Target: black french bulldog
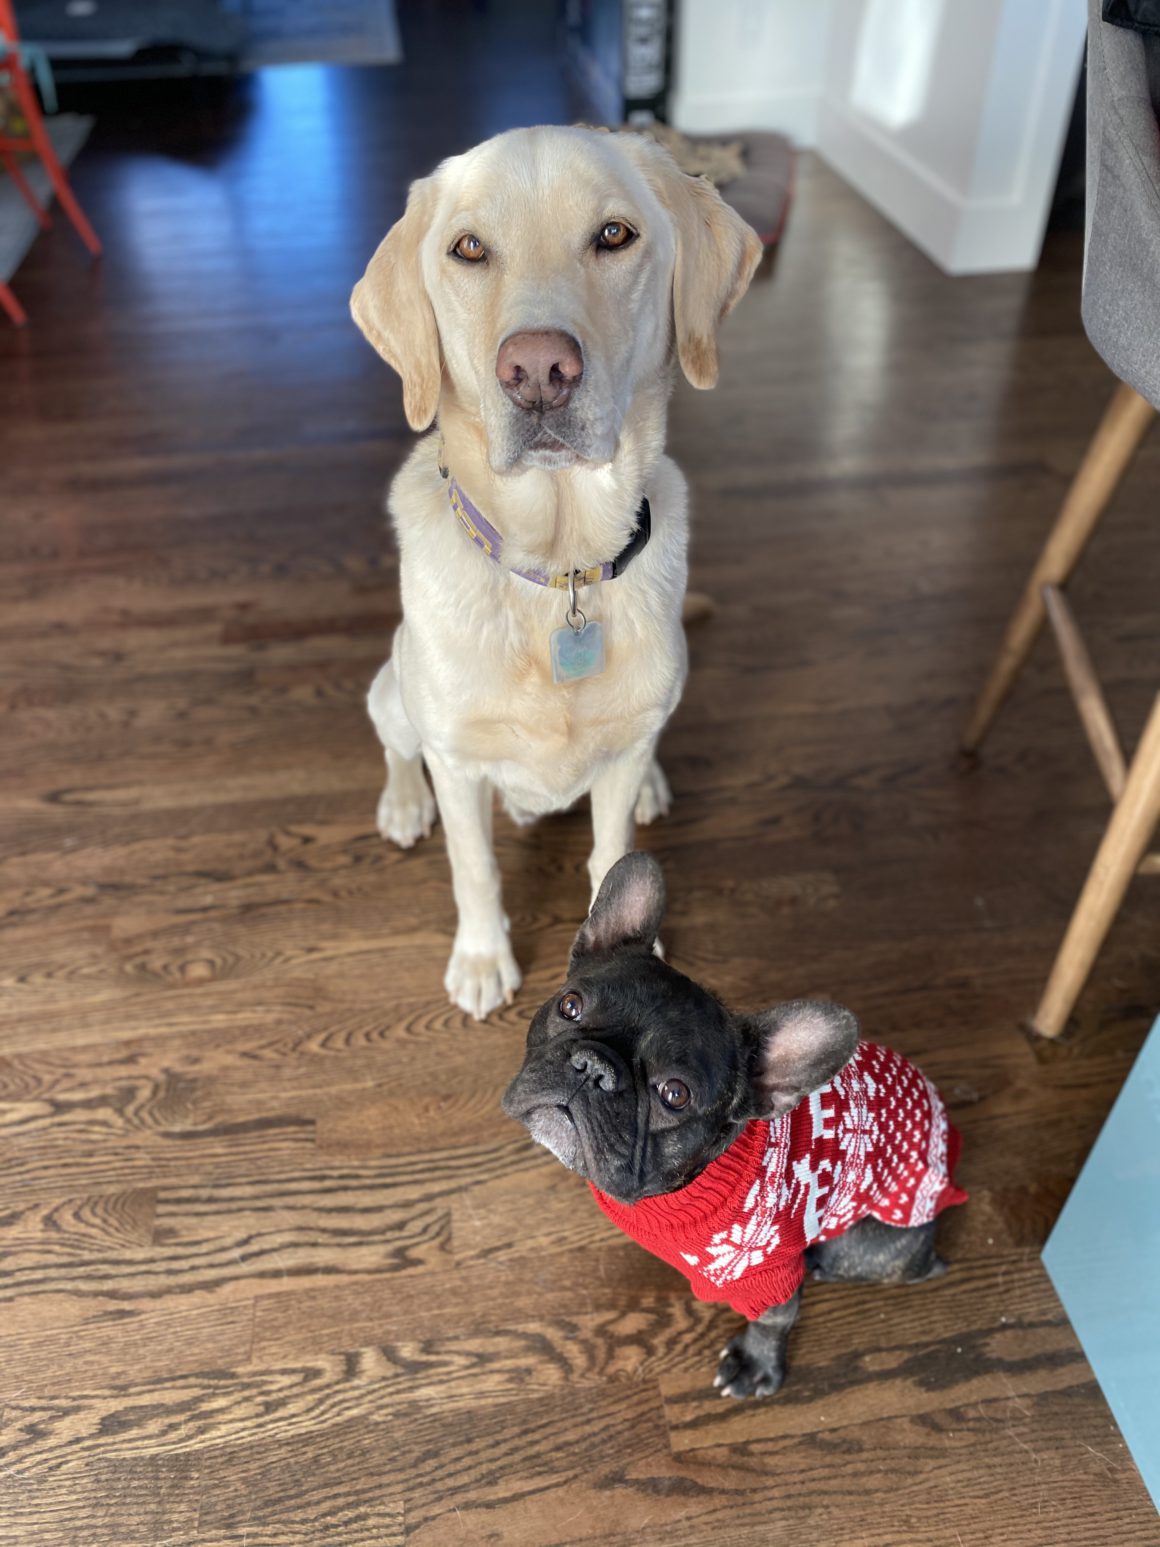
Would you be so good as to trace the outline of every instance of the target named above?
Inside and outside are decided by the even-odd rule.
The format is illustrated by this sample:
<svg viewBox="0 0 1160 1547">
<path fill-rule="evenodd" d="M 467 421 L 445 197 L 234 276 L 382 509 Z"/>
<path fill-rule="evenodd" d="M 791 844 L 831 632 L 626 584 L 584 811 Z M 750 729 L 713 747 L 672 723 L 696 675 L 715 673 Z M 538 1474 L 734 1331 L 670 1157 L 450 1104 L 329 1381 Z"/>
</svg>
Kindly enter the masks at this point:
<svg viewBox="0 0 1160 1547">
<path fill-rule="evenodd" d="M 666 896 L 660 867 L 648 855 L 632 852 L 612 867 L 573 946 L 567 984 L 538 1010 L 530 1026 L 523 1066 L 503 1097 L 503 1108 L 568 1167 L 587 1179 L 601 1208 L 625 1231 L 687 1276 L 700 1299 L 726 1300 L 750 1320 L 723 1352 L 715 1383 L 725 1396 L 769 1396 L 784 1380 L 786 1339 L 797 1316 L 804 1272 L 827 1281 L 913 1283 L 946 1272 L 934 1249 L 935 1214 L 966 1197 L 951 1180 L 960 1142 L 937 1093 L 920 1071 L 892 1051 L 861 1042 L 853 1014 L 833 1004 L 795 1000 L 755 1015 L 739 1016 L 653 953 Z"/>
</svg>

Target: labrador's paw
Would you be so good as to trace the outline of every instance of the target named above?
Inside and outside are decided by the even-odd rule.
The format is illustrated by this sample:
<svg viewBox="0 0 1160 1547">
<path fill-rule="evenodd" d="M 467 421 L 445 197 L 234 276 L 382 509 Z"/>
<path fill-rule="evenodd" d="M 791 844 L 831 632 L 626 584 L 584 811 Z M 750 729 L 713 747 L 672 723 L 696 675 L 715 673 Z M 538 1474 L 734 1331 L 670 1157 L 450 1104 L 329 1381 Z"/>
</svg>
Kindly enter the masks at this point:
<svg viewBox="0 0 1160 1547">
<path fill-rule="evenodd" d="M 504 1004 L 511 1004 L 521 984 L 521 974 L 506 939 L 494 952 L 482 953 L 470 952 L 457 946 L 452 955 L 445 975 L 444 984 L 451 1001 L 481 1022 L 493 1010 Z"/>
<path fill-rule="evenodd" d="M 777 1392 L 784 1379 L 784 1368 L 771 1364 L 756 1357 L 746 1345 L 745 1333 L 741 1333 L 723 1350 L 714 1383 L 723 1397 L 741 1398 L 770 1396 Z"/>
<path fill-rule="evenodd" d="M 436 815 L 436 803 L 420 764 L 417 760 L 414 765 L 403 765 L 392 772 L 384 788 L 377 807 L 376 824 L 380 835 L 403 849 L 411 848 L 420 838 L 429 837 Z"/>
<path fill-rule="evenodd" d="M 644 826 L 668 814 L 672 803 L 671 791 L 658 761 L 654 758 L 650 763 L 639 792 L 634 814 L 636 824 Z"/>
</svg>

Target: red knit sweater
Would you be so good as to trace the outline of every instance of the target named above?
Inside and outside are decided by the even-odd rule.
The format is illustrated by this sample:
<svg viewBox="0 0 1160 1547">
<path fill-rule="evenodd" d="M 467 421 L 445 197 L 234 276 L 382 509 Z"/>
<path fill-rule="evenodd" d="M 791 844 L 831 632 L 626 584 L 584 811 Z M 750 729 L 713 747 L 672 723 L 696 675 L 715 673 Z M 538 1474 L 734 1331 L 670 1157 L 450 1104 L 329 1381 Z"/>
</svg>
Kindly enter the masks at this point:
<svg viewBox="0 0 1160 1547">
<path fill-rule="evenodd" d="M 776 1122 L 751 1121 L 735 1142 L 686 1187 L 627 1206 L 591 1187 L 604 1214 L 641 1245 L 685 1274 L 701 1300 L 725 1301 L 750 1320 L 791 1298 L 804 1279 L 804 1248 L 837 1236 L 868 1215 L 900 1228 L 924 1223 L 968 1196 L 952 1182 L 961 1141 L 937 1092 L 919 1069 L 888 1048 L 860 1042 L 852 1058 L 833 1079 Z"/>
</svg>

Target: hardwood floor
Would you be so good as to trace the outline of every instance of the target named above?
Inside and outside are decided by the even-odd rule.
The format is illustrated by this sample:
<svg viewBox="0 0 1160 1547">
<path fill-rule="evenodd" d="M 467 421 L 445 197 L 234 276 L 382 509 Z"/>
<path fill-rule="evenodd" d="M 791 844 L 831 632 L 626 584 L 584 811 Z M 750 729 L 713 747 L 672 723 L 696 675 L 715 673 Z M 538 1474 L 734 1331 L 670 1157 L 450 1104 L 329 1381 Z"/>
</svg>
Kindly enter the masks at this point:
<svg viewBox="0 0 1160 1547">
<path fill-rule="evenodd" d="M 569 115 L 547 20 L 430 6 L 404 22 L 410 62 L 401 70 L 272 72 L 232 91 L 109 92 L 75 183 L 108 247 L 94 277 L 65 229 L 39 241 L 17 281 L 32 327 L 0 334 L 0 639 L 5 743 L 0 775 L 0 1543 L 7 1547 L 441 1547 L 445 1544 L 942 1547 L 1156 1547 L 1160 1525 L 1037 1256 L 1160 1000 L 1156 882 L 1137 881 L 1060 1046 L 1022 1034 L 1108 813 L 1049 642 L 1042 643 L 975 770 L 956 764 L 956 737 L 1019 587 L 1113 386 L 1079 330 L 1079 238 L 1052 237 L 1035 276 L 949 280 L 810 157 L 777 266 L 727 324 L 718 391 L 675 393 L 670 440 L 694 486 L 694 581 L 720 608 L 691 634 L 692 678 L 662 750 L 677 805 L 644 839 L 669 871 L 671 958 L 742 1008 L 811 991 L 851 1003 L 870 1034 L 917 1058 L 945 1092 L 964 1137 L 970 1204 L 945 1223 L 946 1281 L 900 1292 L 814 1286 L 800 1321 L 786 1390 L 766 1404 L 723 1403 L 710 1382 L 732 1316 L 693 1302 L 678 1276 L 617 1235 L 573 1179 L 499 1112 L 531 1009 L 558 978 L 586 901 L 587 812 L 496 833 L 525 987 L 516 1005 L 478 1027 L 447 1006 L 440 984 L 453 911 L 441 831 L 411 854 L 388 849 L 372 828 L 382 761 L 361 701 L 398 617 L 395 563 L 381 513 L 382 487 L 409 447 L 398 386 L 346 318 L 346 294 L 416 173 L 506 124 Z M 1157 686 L 1157 439 L 1146 445 L 1070 591 L 1130 745 Z"/>
</svg>

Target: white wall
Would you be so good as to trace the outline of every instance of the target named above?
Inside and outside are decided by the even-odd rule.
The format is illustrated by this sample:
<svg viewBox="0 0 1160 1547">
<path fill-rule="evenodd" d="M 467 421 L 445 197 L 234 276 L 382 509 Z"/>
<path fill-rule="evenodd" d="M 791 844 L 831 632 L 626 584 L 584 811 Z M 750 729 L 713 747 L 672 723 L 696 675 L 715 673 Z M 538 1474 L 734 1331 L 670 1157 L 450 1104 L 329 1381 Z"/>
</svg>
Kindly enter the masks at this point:
<svg viewBox="0 0 1160 1547">
<path fill-rule="evenodd" d="M 1086 27 L 1086 0 L 679 0 L 673 118 L 677 127 L 694 133 L 770 127 L 788 133 L 801 146 L 816 146 L 826 160 L 949 273 L 1028 269 L 1036 264 L 1078 76 Z"/>
<path fill-rule="evenodd" d="M 672 118 L 676 127 L 691 133 L 771 128 L 789 134 L 799 145 L 814 145 L 824 72 L 832 0 L 679 0 Z"/>
<path fill-rule="evenodd" d="M 949 273 L 1031 269 L 1037 262 L 1080 67 L 1086 27 L 1085 0 L 868 0 L 835 0 L 818 123 L 817 145 L 824 158 Z"/>
</svg>

